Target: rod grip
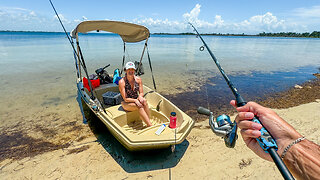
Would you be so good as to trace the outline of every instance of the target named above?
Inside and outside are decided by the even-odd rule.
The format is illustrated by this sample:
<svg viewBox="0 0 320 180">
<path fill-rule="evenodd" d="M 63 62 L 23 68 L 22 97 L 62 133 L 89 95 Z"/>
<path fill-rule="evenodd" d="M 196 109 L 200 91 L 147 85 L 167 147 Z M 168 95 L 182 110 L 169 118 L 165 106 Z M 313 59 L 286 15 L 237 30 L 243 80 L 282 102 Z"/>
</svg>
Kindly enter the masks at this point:
<svg viewBox="0 0 320 180">
<path fill-rule="evenodd" d="M 262 128 L 260 129 L 261 135 L 258 139 L 257 137 L 256 139 L 263 150 L 268 153 L 268 150 L 271 148 L 278 150 L 278 146 L 277 146 L 276 142 L 269 132 L 263 125 L 258 118 L 258 117 L 255 116 L 252 120 L 253 122 L 258 123 L 262 125 Z"/>
<path fill-rule="evenodd" d="M 210 110 L 200 106 L 201 107 L 198 107 L 197 111 L 200 115 L 201 114 L 209 116 L 211 115 L 211 111 Z"/>
</svg>

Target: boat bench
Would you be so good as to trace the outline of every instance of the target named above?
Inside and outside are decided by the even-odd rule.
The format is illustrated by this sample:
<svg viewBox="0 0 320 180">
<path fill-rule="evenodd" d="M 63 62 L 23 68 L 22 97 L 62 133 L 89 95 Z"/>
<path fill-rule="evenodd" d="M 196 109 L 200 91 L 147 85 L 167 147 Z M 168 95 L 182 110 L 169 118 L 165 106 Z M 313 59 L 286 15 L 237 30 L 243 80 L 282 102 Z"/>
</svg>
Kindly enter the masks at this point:
<svg viewBox="0 0 320 180">
<path fill-rule="evenodd" d="M 118 105 L 112 106 L 111 106 L 107 108 L 105 108 L 106 113 L 111 117 L 113 118 L 118 117 L 127 113 L 123 108 L 121 104 Z"/>
<path fill-rule="evenodd" d="M 96 94 L 103 107 L 108 115 L 113 119 L 119 117 L 128 113 L 131 113 L 124 110 L 121 104 L 117 105 L 107 105 L 102 102 L 104 102 L 103 99 L 102 94 L 103 94 L 109 91 L 114 92 L 119 92 L 119 89 L 117 84 L 111 83 L 109 84 L 103 84 L 96 88 L 95 89 Z M 150 96 L 152 93 L 149 92 L 155 92 L 150 89 L 145 87 L 144 88 L 144 89 L 147 93 L 144 95 L 149 94 L 148 96 Z M 149 103 L 149 99 L 148 102 L 150 110 L 153 109 L 154 109 L 154 103 L 150 102 Z M 158 105 L 161 101 L 160 100 L 156 100 Z M 87 93 L 89 93 L 86 88 Z"/>
</svg>

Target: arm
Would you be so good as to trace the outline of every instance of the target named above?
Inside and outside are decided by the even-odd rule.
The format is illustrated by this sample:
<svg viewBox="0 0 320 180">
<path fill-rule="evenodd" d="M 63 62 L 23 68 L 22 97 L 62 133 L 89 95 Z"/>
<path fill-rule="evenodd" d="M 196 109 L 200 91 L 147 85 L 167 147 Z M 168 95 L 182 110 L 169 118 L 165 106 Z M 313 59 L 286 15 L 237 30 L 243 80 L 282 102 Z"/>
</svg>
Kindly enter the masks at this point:
<svg viewBox="0 0 320 180">
<path fill-rule="evenodd" d="M 144 96 L 143 90 L 143 86 L 142 81 L 140 77 L 136 77 L 136 80 L 139 85 L 139 94 L 138 99 L 140 103 L 144 104 L 145 99 L 144 99 L 143 95 Z"/>
<path fill-rule="evenodd" d="M 238 123 L 238 127 L 241 129 L 241 135 L 247 146 L 259 156 L 264 159 L 272 161 L 270 155 L 264 152 L 259 145 L 255 138 L 258 138 L 261 134 L 259 130 L 263 127 L 259 124 L 249 121 L 256 115 L 264 125 L 275 139 L 278 145 L 278 153 L 281 155 L 284 150 L 289 144 L 302 136 L 290 125 L 280 117 L 273 111 L 258 104 L 253 102 L 250 102 L 244 106 L 237 108 L 234 100 L 230 102 L 237 110 L 239 112 L 236 118 L 236 122 Z M 315 144 L 312 142 L 307 140 L 303 140 L 290 148 L 284 158 L 284 162 L 285 162 L 289 169 L 297 178 L 302 179 L 314 179 L 320 177 L 320 146 Z"/>
<path fill-rule="evenodd" d="M 284 158 L 284 161 L 295 177 L 299 178 L 300 179 L 318 179 L 320 176 L 320 146 L 306 139 L 294 145 L 289 149 Z"/>
<path fill-rule="evenodd" d="M 142 81 L 140 77 L 136 77 L 136 80 L 139 85 L 139 97 L 143 98 L 144 93 L 143 92 L 143 86 Z"/>
</svg>

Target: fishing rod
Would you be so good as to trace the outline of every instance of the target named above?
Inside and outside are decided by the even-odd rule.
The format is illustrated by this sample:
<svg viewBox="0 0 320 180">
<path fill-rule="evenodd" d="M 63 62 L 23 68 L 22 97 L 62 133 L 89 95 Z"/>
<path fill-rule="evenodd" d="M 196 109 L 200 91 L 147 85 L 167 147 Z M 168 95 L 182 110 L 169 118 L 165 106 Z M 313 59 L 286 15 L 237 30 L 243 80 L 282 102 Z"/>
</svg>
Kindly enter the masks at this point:
<svg viewBox="0 0 320 180">
<path fill-rule="evenodd" d="M 51 0 L 49 0 L 50 3 L 61 25 L 71 45 L 73 49 L 74 57 L 76 56 L 79 60 L 79 62 L 83 68 L 84 72 L 85 70 L 86 77 L 87 77 L 90 90 L 91 94 L 91 97 L 90 97 L 96 105 L 106 113 L 105 109 L 103 108 L 99 99 L 94 96 L 94 92 L 95 92 L 92 87 L 93 87 L 91 81 L 90 81 L 86 66 L 85 64 L 81 50 L 80 49 L 80 54 L 81 58 L 80 59 L 79 55 L 75 49 L 73 42 L 73 41 L 69 36 L 69 35 L 66 30 L 55 8 Z M 77 75 L 79 79 L 78 67 L 77 63 L 75 62 L 77 69 Z M 79 47 L 78 41 L 77 44 Z"/>
<path fill-rule="evenodd" d="M 94 101 L 95 97 L 94 96 L 91 82 L 90 82 L 88 73 L 86 69 L 86 66 L 84 62 L 85 61 L 81 62 L 80 59 L 81 59 L 76 51 L 74 46 L 73 41 L 69 36 L 69 35 L 66 30 L 56 10 L 51 0 L 49 0 L 50 3 L 60 23 L 70 43 L 73 49 L 73 53 L 78 57 L 80 64 L 85 68 L 83 68 L 86 74 L 88 81 L 90 89 L 91 95 L 91 97 Z"/>
<path fill-rule="evenodd" d="M 282 160 L 277 152 L 278 148 L 278 147 L 275 140 L 263 125 L 260 121 L 256 115 L 252 120 L 253 122 L 258 123 L 262 125 L 262 128 L 260 129 L 261 135 L 259 138 L 255 138 L 263 150 L 267 153 L 269 153 L 278 168 L 282 175 L 285 180 L 290 179 L 288 180 L 294 179 L 294 178 Z M 189 22 L 189 23 L 193 28 L 197 35 L 201 40 L 203 44 L 208 51 L 213 60 L 224 78 L 235 97 L 236 99 L 236 103 L 237 107 L 240 107 L 246 105 L 247 103 L 242 97 L 237 90 L 231 81 L 225 73 L 219 62 L 214 55 L 195 27 Z M 237 124 L 234 120 L 232 130 L 230 131 L 231 137 L 232 135 L 234 139 L 230 138 L 230 142 L 231 141 L 235 143 L 236 140 Z M 210 111 L 203 108 L 199 108 L 197 112 L 205 112 L 202 114 L 211 114 Z M 200 49 L 200 51 L 204 49 L 203 45 Z M 211 128 L 215 131 L 217 129 Z"/>
</svg>

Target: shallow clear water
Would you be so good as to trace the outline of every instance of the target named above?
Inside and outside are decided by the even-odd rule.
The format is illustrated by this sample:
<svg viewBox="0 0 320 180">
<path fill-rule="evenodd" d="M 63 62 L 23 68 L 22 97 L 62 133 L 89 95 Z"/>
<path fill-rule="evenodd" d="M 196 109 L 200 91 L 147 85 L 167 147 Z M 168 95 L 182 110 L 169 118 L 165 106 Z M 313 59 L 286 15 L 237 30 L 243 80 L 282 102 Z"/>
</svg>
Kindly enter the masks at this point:
<svg viewBox="0 0 320 180">
<path fill-rule="evenodd" d="M 6 103 L 1 103 L 1 114 L 20 109 L 22 113 L 26 104 L 33 108 L 35 112 L 40 107 L 50 105 L 57 105 L 65 103 L 75 103 L 76 91 L 75 81 L 76 75 L 74 64 L 72 49 L 64 33 L 4 32 L 0 32 L 0 81 L 2 98 Z M 302 38 L 239 37 L 203 36 L 205 40 L 228 75 L 244 87 L 253 86 L 257 94 L 262 95 L 260 89 L 267 87 L 273 87 L 274 91 L 280 91 L 299 82 L 303 82 L 312 78 L 312 73 L 319 72 L 320 62 L 320 39 Z M 152 35 L 149 40 L 149 49 L 156 81 L 160 93 L 169 94 L 200 90 L 203 85 L 220 84 L 212 80 L 221 76 L 207 51 L 199 51 L 202 42 L 194 36 L 172 35 Z M 90 75 L 96 69 L 110 63 L 111 65 L 107 70 L 112 73 L 115 68 L 121 68 L 123 52 L 123 42 L 119 36 L 112 34 L 86 34 L 80 36 L 80 42 Z M 144 42 L 132 44 L 128 42 L 126 56 L 127 60 L 135 61 L 140 59 Z M 143 77 L 143 81 L 149 86 L 153 86 L 146 56 L 143 60 L 146 73 Z M 216 95 L 223 91 L 218 88 L 212 88 Z M 260 82 L 264 81 L 262 86 L 252 81 Z M 275 75 L 272 79 L 268 79 L 268 75 Z M 284 79 L 290 74 L 289 80 Z M 253 77 L 248 79 L 240 77 Z"/>
</svg>

